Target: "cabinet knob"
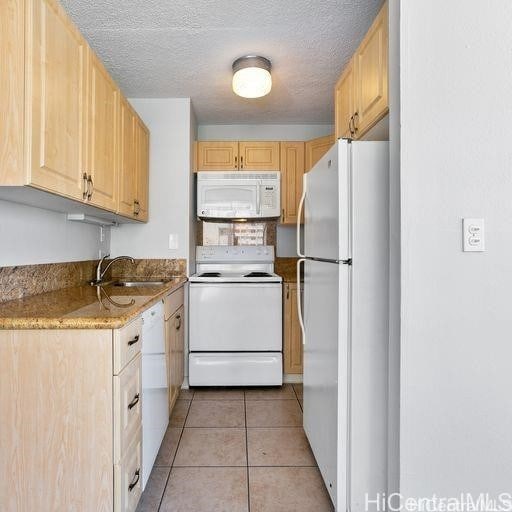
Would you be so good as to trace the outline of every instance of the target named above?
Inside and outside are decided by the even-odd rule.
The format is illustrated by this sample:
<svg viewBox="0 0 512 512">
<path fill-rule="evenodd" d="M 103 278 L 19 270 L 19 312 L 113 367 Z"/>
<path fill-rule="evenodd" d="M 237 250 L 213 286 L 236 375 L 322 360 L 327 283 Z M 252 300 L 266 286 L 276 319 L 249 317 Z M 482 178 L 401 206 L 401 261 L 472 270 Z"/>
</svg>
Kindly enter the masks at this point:
<svg viewBox="0 0 512 512">
<path fill-rule="evenodd" d="M 93 182 L 92 175 L 88 175 L 87 180 L 87 200 L 90 200 L 93 194 L 94 186 Z"/>
<path fill-rule="evenodd" d="M 140 399 L 140 395 L 137 393 L 132 400 L 128 406 L 129 411 L 130 410 L 138 403 Z"/>
<path fill-rule="evenodd" d="M 136 335 L 135 337 L 127 342 L 128 346 L 130 346 L 138 342 L 140 338 L 140 335 Z"/>
<path fill-rule="evenodd" d="M 84 187 L 83 194 L 83 200 L 85 200 L 87 199 L 88 189 L 88 177 L 86 172 L 84 172 L 82 177 L 83 183 L 83 189 Z"/>
<path fill-rule="evenodd" d="M 134 478 L 128 487 L 128 491 L 131 492 L 137 484 L 139 482 L 140 476 L 140 468 L 139 468 L 135 471 L 134 476 Z"/>
<path fill-rule="evenodd" d="M 240 159 L 240 168 L 243 169 L 243 156 L 241 156 Z"/>
<path fill-rule="evenodd" d="M 238 169 L 238 158 L 236 155 L 234 158 L 235 166 L 234 165 L 235 169 Z"/>
</svg>

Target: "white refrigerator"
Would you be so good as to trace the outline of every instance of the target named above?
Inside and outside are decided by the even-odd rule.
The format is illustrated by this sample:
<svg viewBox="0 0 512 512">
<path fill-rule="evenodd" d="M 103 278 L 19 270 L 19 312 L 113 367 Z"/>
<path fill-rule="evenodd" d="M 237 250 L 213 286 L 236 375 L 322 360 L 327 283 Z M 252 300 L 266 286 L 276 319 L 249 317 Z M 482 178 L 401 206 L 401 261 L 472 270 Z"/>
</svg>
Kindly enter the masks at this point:
<svg viewBox="0 0 512 512">
<path fill-rule="evenodd" d="M 305 176 L 300 210 L 304 210 L 304 243 L 301 251 L 300 223 L 297 224 L 299 261 L 298 266 L 304 265 L 304 297 L 302 311 L 299 303 L 299 316 L 303 330 L 304 356 L 304 428 L 327 488 L 336 510 L 353 512 L 378 509 L 372 501 L 387 490 L 387 391 L 388 323 L 388 196 L 388 142 L 353 142 L 342 139 L 338 141 Z"/>
</svg>

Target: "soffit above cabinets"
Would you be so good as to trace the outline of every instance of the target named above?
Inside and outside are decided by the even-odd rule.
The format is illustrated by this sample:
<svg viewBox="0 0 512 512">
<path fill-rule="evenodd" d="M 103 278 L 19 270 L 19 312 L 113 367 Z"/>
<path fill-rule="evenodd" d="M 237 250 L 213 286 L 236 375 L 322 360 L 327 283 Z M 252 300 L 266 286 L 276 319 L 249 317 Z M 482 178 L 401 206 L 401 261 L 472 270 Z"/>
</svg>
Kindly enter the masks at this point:
<svg viewBox="0 0 512 512">
<path fill-rule="evenodd" d="M 191 97 L 200 124 L 244 123 L 331 123 L 333 118 L 332 89 L 341 71 L 356 49 L 382 4 L 382 0 L 281 0 L 263 0 L 256 2 L 248 0 L 139 0 L 127 2 L 123 0 L 60 0 L 63 5 L 128 97 Z M 273 88 L 268 96 L 255 100 L 247 100 L 236 96 L 231 89 L 231 64 L 236 57 L 257 52 L 272 59 Z"/>
</svg>

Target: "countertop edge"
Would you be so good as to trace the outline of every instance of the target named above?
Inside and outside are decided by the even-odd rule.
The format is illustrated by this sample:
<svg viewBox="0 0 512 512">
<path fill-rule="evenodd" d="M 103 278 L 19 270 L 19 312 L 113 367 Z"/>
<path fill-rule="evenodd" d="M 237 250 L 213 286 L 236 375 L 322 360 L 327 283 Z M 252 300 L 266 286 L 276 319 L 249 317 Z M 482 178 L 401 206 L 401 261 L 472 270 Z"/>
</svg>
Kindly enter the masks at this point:
<svg viewBox="0 0 512 512">
<path fill-rule="evenodd" d="M 106 318 L 102 320 L 95 318 L 80 317 L 70 318 L 20 317 L 0 318 L 0 331 L 17 330 L 51 330 L 55 329 L 64 330 L 97 329 L 102 329 L 109 330 L 122 328 L 132 320 L 139 316 L 143 312 L 161 300 L 166 296 L 184 286 L 189 278 L 183 277 L 178 281 L 167 284 L 137 309 L 129 314 L 115 318 Z"/>
</svg>

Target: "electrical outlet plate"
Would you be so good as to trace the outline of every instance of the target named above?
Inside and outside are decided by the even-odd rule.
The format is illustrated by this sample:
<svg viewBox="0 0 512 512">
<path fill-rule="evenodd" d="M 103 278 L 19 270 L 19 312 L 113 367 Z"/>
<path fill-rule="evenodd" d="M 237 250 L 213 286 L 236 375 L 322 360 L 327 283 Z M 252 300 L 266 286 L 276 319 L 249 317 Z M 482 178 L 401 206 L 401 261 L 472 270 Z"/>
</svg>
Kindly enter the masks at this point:
<svg viewBox="0 0 512 512">
<path fill-rule="evenodd" d="M 179 246 L 178 241 L 178 234 L 169 234 L 169 249 L 172 250 L 177 250 Z"/>
<path fill-rule="evenodd" d="M 481 252 L 485 251 L 484 226 L 484 218 L 463 218 L 463 252 Z"/>
</svg>

